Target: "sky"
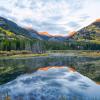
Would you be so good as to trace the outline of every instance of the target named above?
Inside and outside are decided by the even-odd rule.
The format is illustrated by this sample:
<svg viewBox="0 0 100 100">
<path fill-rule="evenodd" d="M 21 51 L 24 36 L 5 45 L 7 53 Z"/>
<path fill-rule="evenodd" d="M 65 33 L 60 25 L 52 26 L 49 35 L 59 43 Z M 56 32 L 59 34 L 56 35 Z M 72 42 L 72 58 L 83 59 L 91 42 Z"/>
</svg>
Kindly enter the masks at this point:
<svg viewBox="0 0 100 100">
<path fill-rule="evenodd" d="M 19 25 L 23 27 L 31 27 L 36 30 L 40 32 L 48 32 L 49 34 L 56 35 L 66 35 L 70 32 L 72 31 L 76 31 L 88 25 L 97 19 L 100 18 L 100 12 L 99 14 L 100 6 L 100 0 L 0 0 L 0 16 L 7 18 L 15 22 Z"/>
</svg>

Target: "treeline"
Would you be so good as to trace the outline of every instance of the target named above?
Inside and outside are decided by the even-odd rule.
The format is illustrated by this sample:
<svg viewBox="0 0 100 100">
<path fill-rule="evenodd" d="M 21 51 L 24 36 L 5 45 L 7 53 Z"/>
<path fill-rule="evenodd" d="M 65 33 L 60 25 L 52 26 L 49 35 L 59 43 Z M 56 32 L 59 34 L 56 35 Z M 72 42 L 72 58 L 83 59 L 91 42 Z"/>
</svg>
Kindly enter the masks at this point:
<svg viewBox="0 0 100 100">
<path fill-rule="evenodd" d="M 93 43 L 89 42 L 79 41 L 67 41 L 65 42 L 46 42 L 44 43 L 46 50 L 100 50 L 100 44 Z"/>
<path fill-rule="evenodd" d="M 92 41 L 85 42 L 87 41 L 74 41 L 70 42 L 69 40 L 68 45 L 72 50 L 100 50 L 100 44 L 94 43 L 90 42 Z"/>
<path fill-rule="evenodd" d="M 34 53 L 43 53 L 47 50 L 100 50 L 100 44 L 93 43 L 89 42 L 79 42 L 73 41 L 73 42 L 71 41 L 67 42 L 69 41 L 65 42 L 52 42 L 39 40 L 31 39 L 33 40 L 27 39 L 12 39 L 14 40 L 9 39 L 11 40 L 5 39 L 1 40 L 0 41 L 0 50 L 3 51 L 18 50 L 23 50 L 32 51 Z"/>
<path fill-rule="evenodd" d="M 34 53 L 44 53 L 45 51 L 44 45 L 43 45 L 41 41 L 38 40 L 38 41 L 34 39 L 30 39 L 26 38 L 27 39 L 23 38 L 25 39 L 21 38 L 22 39 L 17 38 L 17 39 L 13 38 L 15 39 L 10 40 L 12 39 L 4 39 L 0 40 L 0 50 L 3 51 L 19 50 L 23 50 L 32 51 Z"/>
</svg>

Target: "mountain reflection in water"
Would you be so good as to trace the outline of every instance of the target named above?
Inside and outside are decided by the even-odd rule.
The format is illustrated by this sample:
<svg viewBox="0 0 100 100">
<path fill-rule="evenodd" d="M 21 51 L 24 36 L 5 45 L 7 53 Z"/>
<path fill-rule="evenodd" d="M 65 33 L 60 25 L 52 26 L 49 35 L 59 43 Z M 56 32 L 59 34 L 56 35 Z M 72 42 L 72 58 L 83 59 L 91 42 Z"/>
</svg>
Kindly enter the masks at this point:
<svg viewBox="0 0 100 100">
<path fill-rule="evenodd" d="M 64 100 L 73 100 L 73 96 L 74 98 L 78 98 L 74 100 L 92 100 L 95 96 L 96 100 L 100 100 L 100 86 L 98 85 L 94 82 L 88 78 L 75 71 L 75 69 L 66 67 L 67 66 L 49 66 L 51 67 L 40 68 L 35 72 L 31 74 L 25 74 L 20 76 L 14 80 L 6 84 L 0 86 L 0 100 L 2 100 L 3 96 L 3 95 L 7 93 L 7 94 L 11 99 L 12 100 L 17 100 L 18 96 L 19 97 L 23 98 L 20 100 Z"/>
</svg>

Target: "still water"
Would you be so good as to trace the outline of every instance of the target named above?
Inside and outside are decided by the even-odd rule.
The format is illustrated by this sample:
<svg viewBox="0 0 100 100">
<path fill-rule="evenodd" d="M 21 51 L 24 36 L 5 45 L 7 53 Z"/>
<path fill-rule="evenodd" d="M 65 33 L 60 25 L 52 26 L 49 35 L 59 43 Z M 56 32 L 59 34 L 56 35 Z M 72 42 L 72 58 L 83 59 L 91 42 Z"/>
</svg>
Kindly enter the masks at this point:
<svg viewBox="0 0 100 100">
<path fill-rule="evenodd" d="M 9 82 L 2 85 L 0 85 L 0 100 L 95 100 L 100 100 L 100 86 L 98 85 L 93 81 L 87 77 L 82 75 L 74 69 L 66 66 L 48 66 L 50 67 L 45 67 L 39 68 L 34 72 L 26 74 L 21 75 L 19 76 L 15 79 Z M 5 95 L 6 95 L 6 99 L 5 99 Z"/>
</svg>

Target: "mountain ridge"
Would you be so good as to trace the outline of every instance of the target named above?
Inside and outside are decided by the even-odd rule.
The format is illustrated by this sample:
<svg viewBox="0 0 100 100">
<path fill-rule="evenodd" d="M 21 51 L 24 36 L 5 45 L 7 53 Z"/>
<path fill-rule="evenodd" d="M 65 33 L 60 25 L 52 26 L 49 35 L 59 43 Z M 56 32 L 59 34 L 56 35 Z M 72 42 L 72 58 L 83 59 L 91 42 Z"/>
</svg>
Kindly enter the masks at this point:
<svg viewBox="0 0 100 100">
<path fill-rule="evenodd" d="M 76 32 L 76 33 L 77 34 L 72 37 L 76 40 L 82 40 L 95 41 L 97 40 L 98 42 L 100 39 L 100 19 L 97 19 L 97 20 L 93 22 L 89 25 L 83 28 Z"/>
<path fill-rule="evenodd" d="M 23 45 L 24 50 L 25 48 L 25 46 L 29 49 L 33 47 L 33 43 L 37 42 L 42 42 L 42 45 L 45 45 L 47 48 L 48 49 L 59 49 L 57 48 L 64 49 L 62 48 L 71 49 L 95 49 L 95 48 L 99 49 L 100 41 L 99 43 L 100 39 L 100 21 L 97 21 L 97 20 L 91 24 L 83 28 L 78 31 L 74 31 L 69 33 L 70 34 L 64 37 L 65 36 L 55 36 L 49 35 L 49 33 L 48 32 L 40 33 L 32 28 L 24 28 L 19 26 L 15 23 L 2 17 L 0 17 L 0 42 L 1 40 L 0 46 L 2 49 L 2 50 L 11 50 L 8 48 L 13 47 L 10 45 L 14 45 L 10 42 L 13 40 L 13 42 L 16 42 L 16 50 L 18 45 L 18 48 L 22 48 L 21 45 Z M 3 48 L 2 47 L 2 42 L 4 46 Z M 29 41 L 29 43 L 24 43 L 28 41 Z M 18 42 L 23 41 L 20 43 Z M 37 43 L 35 44 L 36 46 L 37 44 Z M 40 43 L 38 45 L 41 45 Z"/>
<path fill-rule="evenodd" d="M 54 41 L 58 41 L 61 39 L 59 39 L 60 37 L 63 42 L 66 38 L 61 36 L 54 36 L 47 34 L 49 35 L 43 34 L 39 34 L 41 33 L 37 31 L 32 28 L 25 28 L 18 25 L 14 22 L 3 17 L 0 17 L 0 27 L 6 30 L 10 30 L 9 31 L 14 33 L 16 35 L 21 35 L 31 39 L 33 38 L 34 39 L 45 40 L 49 41 L 53 39 L 51 38 L 54 38 Z"/>
</svg>

